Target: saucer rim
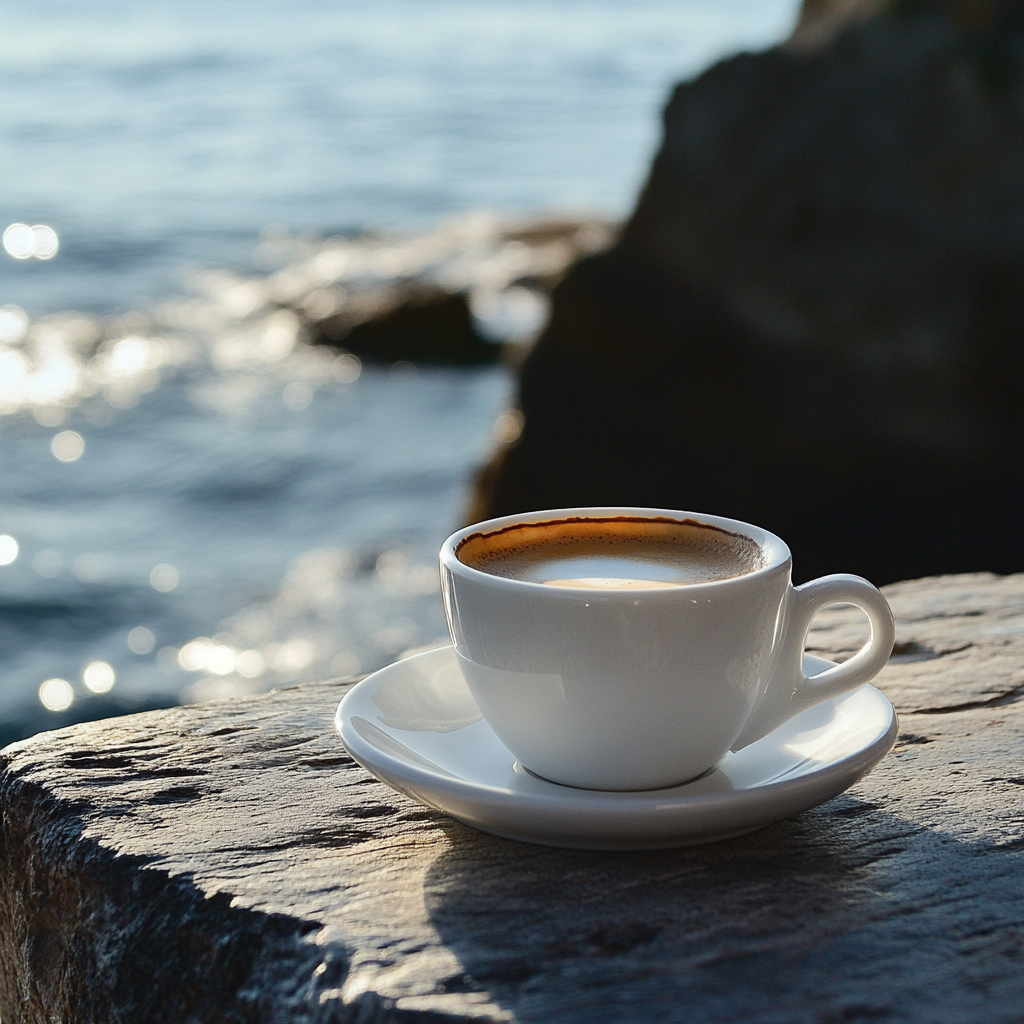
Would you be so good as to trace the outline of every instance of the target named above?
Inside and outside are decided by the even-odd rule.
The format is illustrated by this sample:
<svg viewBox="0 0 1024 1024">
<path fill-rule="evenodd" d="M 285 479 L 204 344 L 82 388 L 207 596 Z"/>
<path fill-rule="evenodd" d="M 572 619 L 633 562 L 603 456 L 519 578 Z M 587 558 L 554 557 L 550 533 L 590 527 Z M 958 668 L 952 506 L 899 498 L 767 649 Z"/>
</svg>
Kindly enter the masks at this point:
<svg viewBox="0 0 1024 1024">
<path fill-rule="evenodd" d="M 410 763 L 376 746 L 348 725 L 347 704 L 350 709 L 386 673 L 402 662 L 396 661 L 364 678 L 349 691 L 338 705 L 334 721 L 335 731 L 352 757 L 380 781 L 419 802 L 477 829 L 504 838 L 544 845 L 583 849 L 632 850 L 664 848 L 718 841 L 750 832 L 817 805 L 840 794 L 869 772 L 893 746 L 898 732 L 898 715 L 889 699 L 869 682 L 849 692 L 868 690 L 888 708 L 888 726 L 863 746 L 808 773 L 741 789 L 713 793 L 685 794 L 686 783 L 659 790 L 631 791 L 585 790 L 537 779 L 547 790 L 526 794 Z M 695 826 L 691 819 L 698 817 L 743 819 L 741 827 L 711 828 L 712 820 Z M 400 660 L 437 658 L 442 651 L 454 653 L 454 647 L 447 645 Z"/>
</svg>

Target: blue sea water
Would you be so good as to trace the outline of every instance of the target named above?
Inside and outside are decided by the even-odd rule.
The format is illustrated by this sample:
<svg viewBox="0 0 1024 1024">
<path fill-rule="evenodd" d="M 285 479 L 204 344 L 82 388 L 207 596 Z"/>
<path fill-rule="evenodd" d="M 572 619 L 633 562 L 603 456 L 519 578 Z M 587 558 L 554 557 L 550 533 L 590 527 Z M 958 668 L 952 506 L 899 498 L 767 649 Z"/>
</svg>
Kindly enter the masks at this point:
<svg viewBox="0 0 1024 1024">
<path fill-rule="evenodd" d="M 19 260 L 0 254 L 0 447 L 0 562 L 0 610 L 0 739 L 128 707 L 249 692 L 299 678 L 369 669 L 444 634 L 432 554 L 465 509 L 467 481 L 491 445 L 491 428 L 512 393 L 506 370 L 357 369 L 305 347 L 286 322 L 268 320 L 240 335 L 239 296 L 315 256 L 325 236 L 384 228 L 402 239 L 481 209 L 507 216 L 568 211 L 622 218 L 632 205 L 658 138 L 659 114 L 671 84 L 736 49 L 765 47 L 785 35 L 795 16 L 796 0 L 447 0 L 165 0 L 40 0 L 3 10 L 0 28 L 0 223 L 50 224 L 61 240 L 55 258 Z M 110 664 L 115 686 L 99 696 L 82 682 L 85 665 Z M 40 704 L 40 685 L 54 678 L 68 686 L 48 691 L 74 703 L 53 713 Z M 249 343 L 263 355 L 239 359 Z"/>
</svg>

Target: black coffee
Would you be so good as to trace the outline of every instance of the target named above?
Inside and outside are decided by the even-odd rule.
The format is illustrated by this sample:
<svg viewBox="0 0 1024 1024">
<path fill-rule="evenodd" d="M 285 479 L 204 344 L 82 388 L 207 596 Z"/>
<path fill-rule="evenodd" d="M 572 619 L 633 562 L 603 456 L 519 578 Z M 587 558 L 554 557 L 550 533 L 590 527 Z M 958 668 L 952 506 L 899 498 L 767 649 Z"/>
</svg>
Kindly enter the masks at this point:
<svg viewBox="0 0 1024 1024">
<path fill-rule="evenodd" d="M 749 538 L 691 520 L 678 521 L 662 518 L 616 517 L 603 519 L 577 518 L 512 526 L 489 534 L 474 534 L 462 541 L 455 553 L 462 563 L 497 576 L 549 585 L 606 589 L 641 589 L 687 585 L 731 578 L 759 569 L 765 562 L 760 547 Z"/>
</svg>

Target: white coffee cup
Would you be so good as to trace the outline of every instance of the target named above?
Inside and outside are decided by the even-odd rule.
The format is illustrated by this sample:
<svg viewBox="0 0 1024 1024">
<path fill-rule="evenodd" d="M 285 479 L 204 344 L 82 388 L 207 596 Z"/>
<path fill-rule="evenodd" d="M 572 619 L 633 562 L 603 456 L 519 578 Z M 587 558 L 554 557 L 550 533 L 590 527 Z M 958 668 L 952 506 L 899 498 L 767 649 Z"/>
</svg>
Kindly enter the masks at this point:
<svg viewBox="0 0 1024 1024">
<path fill-rule="evenodd" d="M 675 786 L 703 774 L 728 753 L 761 738 L 802 710 L 864 684 L 876 676 L 889 658 L 894 640 L 893 617 L 884 596 L 866 580 L 849 574 L 828 576 L 795 588 L 791 582 L 791 555 L 786 543 L 766 530 L 731 519 L 672 510 L 620 507 L 549 510 L 495 519 L 460 530 L 445 541 L 440 552 L 442 591 L 452 640 L 469 689 L 490 727 L 526 769 L 545 779 L 568 786 L 604 790 L 643 790 Z M 514 536 L 522 528 L 579 520 L 673 521 L 708 528 L 756 545 L 758 557 L 752 568 L 732 577 L 682 585 L 605 589 L 540 583 L 496 575 L 460 561 L 458 551 L 475 537 Z M 808 678 L 803 672 L 802 657 L 810 621 L 826 604 L 851 603 L 867 613 L 871 637 L 850 660 Z"/>
</svg>

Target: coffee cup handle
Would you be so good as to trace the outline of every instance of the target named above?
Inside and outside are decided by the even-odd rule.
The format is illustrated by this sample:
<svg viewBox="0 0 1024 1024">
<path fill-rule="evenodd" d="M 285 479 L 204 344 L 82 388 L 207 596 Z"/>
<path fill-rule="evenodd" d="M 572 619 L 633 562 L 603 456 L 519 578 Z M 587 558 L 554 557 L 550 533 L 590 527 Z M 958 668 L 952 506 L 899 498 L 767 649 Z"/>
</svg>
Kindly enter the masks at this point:
<svg viewBox="0 0 1024 1024">
<path fill-rule="evenodd" d="M 790 589 L 785 624 L 771 676 L 762 687 L 748 720 L 731 749 L 735 751 L 761 738 L 803 710 L 858 687 L 874 678 L 886 664 L 893 648 L 895 636 L 893 615 L 885 597 L 864 578 L 836 573 Z M 808 677 L 803 671 L 803 657 L 807 634 L 813 619 L 825 606 L 837 603 L 849 603 L 861 609 L 869 618 L 870 636 L 859 651 L 846 661 Z"/>
</svg>

